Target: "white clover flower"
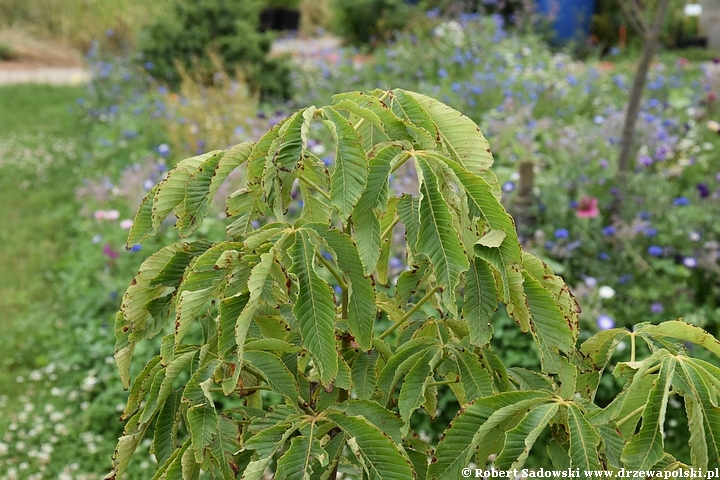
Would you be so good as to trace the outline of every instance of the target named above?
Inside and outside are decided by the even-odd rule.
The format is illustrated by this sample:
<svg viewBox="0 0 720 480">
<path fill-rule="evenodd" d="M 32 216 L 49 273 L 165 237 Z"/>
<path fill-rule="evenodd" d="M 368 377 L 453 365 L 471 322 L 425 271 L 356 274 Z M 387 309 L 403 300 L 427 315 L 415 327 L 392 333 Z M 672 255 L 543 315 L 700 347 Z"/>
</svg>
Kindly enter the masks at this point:
<svg viewBox="0 0 720 480">
<path fill-rule="evenodd" d="M 34 381 L 38 381 L 42 379 L 42 372 L 38 370 L 34 370 L 29 374 L 29 378 Z"/>
<path fill-rule="evenodd" d="M 98 378 L 92 375 L 90 375 L 83 380 L 82 389 L 85 391 L 91 391 L 95 385 L 99 382 Z"/>
<path fill-rule="evenodd" d="M 615 290 L 611 287 L 606 285 L 599 287 L 598 294 L 601 299 L 609 299 L 614 297 L 615 295 Z"/>
<path fill-rule="evenodd" d="M 63 392 L 62 391 L 61 389 L 57 387 L 53 387 L 50 391 L 51 395 L 57 397 L 61 396 Z"/>
<path fill-rule="evenodd" d="M 1 442 L 0 443 L 0 456 L 5 455 L 9 452 L 9 448 L 8 444 Z"/>
<path fill-rule="evenodd" d="M 57 422 L 61 420 L 65 417 L 63 413 L 61 412 L 54 412 L 50 414 L 50 420 L 53 422 Z"/>
<path fill-rule="evenodd" d="M 318 143 L 309 148 L 311 152 L 316 155 L 322 155 L 326 150 L 326 149 L 322 144 Z"/>
<path fill-rule="evenodd" d="M 69 434 L 69 430 L 66 425 L 62 423 L 59 423 L 55 425 L 54 430 L 55 434 L 62 436 L 68 435 Z"/>
</svg>

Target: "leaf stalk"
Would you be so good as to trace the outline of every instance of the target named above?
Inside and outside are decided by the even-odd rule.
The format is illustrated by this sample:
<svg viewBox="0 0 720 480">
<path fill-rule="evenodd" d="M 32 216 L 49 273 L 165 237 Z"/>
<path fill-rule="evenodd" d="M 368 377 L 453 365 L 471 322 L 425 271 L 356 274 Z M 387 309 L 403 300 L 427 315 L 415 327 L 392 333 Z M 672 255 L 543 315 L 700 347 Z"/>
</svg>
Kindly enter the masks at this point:
<svg viewBox="0 0 720 480">
<path fill-rule="evenodd" d="M 379 337 L 380 340 L 384 339 L 411 317 L 413 314 L 421 308 L 423 304 L 427 302 L 436 292 L 440 290 L 439 286 L 436 286 L 427 292 L 425 296 L 418 301 L 405 315 L 399 319 L 389 328 L 382 334 Z"/>
</svg>

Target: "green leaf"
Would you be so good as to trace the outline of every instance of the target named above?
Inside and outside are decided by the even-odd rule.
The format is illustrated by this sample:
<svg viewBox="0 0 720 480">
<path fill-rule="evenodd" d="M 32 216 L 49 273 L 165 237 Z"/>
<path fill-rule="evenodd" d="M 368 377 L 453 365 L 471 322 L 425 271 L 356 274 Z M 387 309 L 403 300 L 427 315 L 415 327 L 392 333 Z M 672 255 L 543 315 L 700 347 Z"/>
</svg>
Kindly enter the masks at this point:
<svg viewBox="0 0 720 480">
<path fill-rule="evenodd" d="M 714 379 L 712 373 L 707 372 L 695 359 L 689 359 L 685 357 L 678 357 L 679 368 L 676 373 L 684 382 L 683 391 L 690 435 L 689 443 L 691 450 L 692 465 L 699 468 L 710 469 L 720 466 L 720 409 L 717 405 L 717 396 L 712 384 Z"/>
<path fill-rule="evenodd" d="M 152 211 L 152 226 L 156 231 L 171 211 L 184 201 L 186 196 L 186 185 L 191 175 L 208 159 L 221 152 L 216 150 L 204 154 L 183 160 L 176 165 L 174 169 L 170 171 L 167 177 L 159 183 L 158 188 L 153 200 Z"/>
<path fill-rule="evenodd" d="M 638 434 L 632 437 L 623 450 L 622 459 L 628 469 L 641 470 L 647 470 L 660 460 L 664 453 L 664 446 L 663 437 L 665 417 L 670 388 L 675 369 L 676 361 L 673 357 L 668 356 L 662 359 L 660 371 L 653 383 L 652 387 L 648 396 L 648 400 L 642 414 L 642 425 Z"/>
<path fill-rule="evenodd" d="M 619 328 L 617 329 L 611 329 L 598 332 L 584 342 L 580 347 L 580 358 L 583 364 L 578 381 L 578 391 L 586 398 L 593 401 L 598 388 L 601 375 L 608 364 L 618 344 L 629 334 L 628 330 Z"/>
<path fill-rule="evenodd" d="M 401 418 L 409 424 L 412 413 L 424 403 L 424 394 L 428 384 L 432 379 L 433 371 L 438 362 L 441 350 L 437 347 L 427 349 L 422 356 L 418 357 L 416 362 L 409 370 L 402 384 L 398 400 L 398 406 Z"/>
<path fill-rule="evenodd" d="M 404 91 L 406 95 L 412 98 L 421 106 L 425 113 L 432 121 L 443 145 L 453 160 L 461 164 L 467 171 L 474 172 L 482 177 L 492 188 L 493 195 L 500 199 L 500 188 L 494 173 L 488 170 L 494 161 L 487 141 L 477 126 L 470 118 L 434 99 L 414 92 Z M 398 90 L 393 90 L 395 97 L 399 99 Z"/>
<path fill-rule="evenodd" d="M 326 417 L 337 424 L 343 431 L 357 446 L 360 454 L 364 460 L 364 468 L 370 477 L 379 480 L 388 480 L 392 479 L 405 480 L 413 478 L 414 473 L 408 460 L 401 454 L 398 446 L 382 431 L 363 417 L 355 417 L 337 412 L 329 412 Z"/>
<path fill-rule="evenodd" d="M 494 466 L 501 470 L 510 470 L 522 468 L 529 454 L 532 447 L 539 436 L 557 412 L 559 407 L 558 403 L 550 403 L 548 404 L 542 404 L 532 408 L 516 427 L 509 431 L 506 438 L 505 446 L 499 456 L 494 460 Z"/>
<path fill-rule="evenodd" d="M 335 168 L 331 177 L 331 196 L 332 204 L 337 208 L 340 221 L 345 223 L 362 194 L 368 177 L 368 164 L 362 145 L 362 139 L 349 122 L 337 112 L 330 107 L 323 107 L 322 111 L 325 118 L 324 122 L 330 131 L 336 144 L 336 157 Z"/>
<path fill-rule="evenodd" d="M 252 228 L 252 221 L 255 217 L 254 205 L 257 199 L 257 194 L 252 191 L 243 189 L 235 192 L 229 197 L 227 201 L 226 214 L 230 217 L 237 217 L 227 228 L 228 235 L 232 237 L 241 237 L 248 233 Z"/>
<path fill-rule="evenodd" d="M 478 359 L 477 355 L 463 350 L 454 350 L 453 353 L 458 365 L 461 380 L 467 401 L 469 402 L 479 397 L 490 396 L 493 394 L 492 381 L 487 371 L 483 368 Z"/>
<path fill-rule="evenodd" d="M 530 392 L 513 392 L 503 393 L 490 397 L 479 398 L 472 403 L 463 407 L 445 432 L 443 437 L 439 442 L 428 471 L 427 479 L 454 479 L 461 478 L 462 471 L 468 464 L 477 446 L 483 442 L 487 445 L 496 442 L 487 442 L 493 432 L 504 436 L 504 432 L 495 428 L 505 420 L 518 414 L 524 415 L 528 407 L 546 402 L 551 398 L 551 392 Z"/>
<path fill-rule="evenodd" d="M 304 345 L 316 360 L 323 384 L 328 385 L 334 380 L 338 370 L 338 364 L 335 337 L 335 305 L 331 288 L 317 274 L 314 267 L 315 257 L 315 246 L 311 243 L 308 232 L 299 229 L 295 234 L 295 242 L 289 252 L 293 262 L 290 272 L 297 276 L 298 292 L 297 300 L 293 306 L 293 312 L 299 323 Z"/>
<path fill-rule="evenodd" d="M 200 463 L 203 461 L 205 449 L 209 446 L 212 441 L 213 437 L 219 428 L 218 417 L 214 407 L 203 404 L 190 407 L 187 412 L 188 428 L 191 435 L 193 448 L 196 462 Z"/>
<path fill-rule="evenodd" d="M 126 425 L 126 430 L 123 435 L 119 439 L 112 458 L 112 470 L 105 478 L 105 480 L 120 480 L 128 466 L 132 455 L 143 438 L 147 430 L 149 423 L 140 426 L 139 430 L 130 432 Z M 128 425 L 129 426 L 133 423 L 131 419 Z"/>
<path fill-rule="evenodd" d="M 418 235 L 420 228 L 420 198 L 407 194 L 403 194 L 397 204 L 397 209 L 398 217 L 405 227 L 406 231 L 406 239 L 409 251 L 417 249 Z"/>
<path fill-rule="evenodd" d="M 235 335 L 234 341 L 237 346 L 237 357 L 239 362 L 243 361 L 244 346 L 249 326 L 257 311 L 260 305 L 262 296 L 275 259 L 275 249 L 269 251 L 260 256 L 260 260 L 252 270 L 247 285 L 250 295 L 247 303 L 236 320 L 234 331 Z"/>
<path fill-rule="evenodd" d="M 636 328 L 636 332 L 646 338 L 664 340 L 668 338 L 675 339 L 701 346 L 709 350 L 720 358 L 720 341 L 702 329 L 693 325 L 684 322 L 680 320 L 662 322 L 658 325 L 642 324 Z"/>
<path fill-rule="evenodd" d="M 595 428 L 590 424 L 577 404 L 571 403 L 567 408 L 568 424 L 570 436 L 570 454 L 572 466 L 585 471 L 600 470 L 597 448 L 601 438 Z"/>
<path fill-rule="evenodd" d="M 178 212 L 178 221 L 176 225 L 181 236 L 187 236 L 198 228 L 207 214 L 208 209 L 221 185 L 232 171 L 245 161 L 254 144 L 249 143 L 241 143 L 224 152 L 215 155 L 209 158 L 189 177 L 186 187 L 187 194 L 183 203 L 182 213 Z"/>
<path fill-rule="evenodd" d="M 571 329 L 551 293 L 524 271 L 524 288 L 532 318 L 531 320 L 532 332 L 539 347 L 544 370 L 549 373 L 561 373 L 563 368 L 557 358 L 557 352 L 570 352 L 574 347 L 573 337 Z"/>
<path fill-rule="evenodd" d="M 245 445 L 245 450 L 255 450 L 259 457 L 250 462 L 245 469 L 241 478 L 245 480 L 260 480 L 264 474 L 265 470 L 272 460 L 273 455 L 283 446 L 287 440 L 295 431 L 296 427 L 289 423 L 283 423 L 264 429 L 248 439 Z"/>
<path fill-rule="evenodd" d="M 238 441 L 239 435 L 238 425 L 234 419 L 222 415 L 218 416 L 219 424 L 218 430 L 210 447 L 210 451 L 214 462 L 219 468 L 223 478 L 234 478 L 238 465 L 233 456 L 239 449 Z"/>
<path fill-rule="evenodd" d="M 443 296 L 445 307 L 451 311 L 455 310 L 455 290 L 459 282 L 461 273 L 468 269 L 469 264 L 457 233 L 452 226 L 453 222 L 449 209 L 438 188 L 438 179 L 435 173 L 421 157 L 416 156 L 421 197 L 420 202 L 420 226 L 417 243 L 417 251 L 427 256 L 434 267 L 437 284 L 443 288 Z"/>
<path fill-rule="evenodd" d="M 377 313 L 377 308 L 375 304 L 375 290 L 371 279 L 363 275 L 363 267 L 357 250 L 350 237 L 336 229 L 328 229 L 324 226 L 308 224 L 305 228 L 312 228 L 324 239 L 328 246 L 332 249 L 339 268 L 345 276 L 349 294 L 347 310 L 348 317 L 347 319 L 350 330 L 361 349 L 366 350 L 371 349 L 373 324 Z"/>
<path fill-rule="evenodd" d="M 547 389 L 552 391 L 552 382 L 548 377 L 533 371 L 518 367 L 512 367 L 507 370 L 508 374 L 515 384 L 517 384 L 520 390 L 543 390 Z"/>
<path fill-rule="evenodd" d="M 373 401 L 355 400 L 349 400 L 330 407 L 329 410 L 342 412 L 349 416 L 358 417 L 363 418 L 377 427 L 391 438 L 396 444 L 402 444 L 402 431 L 405 425 L 402 419 L 398 417 L 396 413 L 389 410 L 383 407 L 378 403 Z"/>
<path fill-rule="evenodd" d="M 479 258 L 475 258 L 471 263 L 469 270 L 465 272 L 465 280 L 466 280 L 464 297 L 463 318 L 468 324 L 470 332 L 470 342 L 475 345 L 480 346 L 487 344 L 492 337 L 493 329 L 490 323 L 492 314 L 497 310 L 498 304 L 497 292 L 492 272 L 486 262 Z"/>
<path fill-rule="evenodd" d="M 280 219 L 287 210 L 287 206 L 291 200 L 290 192 L 292 187 L 292 181 L 303 151 L 305 147 L 305 139 L 314 110 L 314 106 L 301 110 L 291 115 L 278 132 L 278 136 L 271 145 L 266 159 L 262 185 L 267 205 L 271 206 L 276 217 Z"/>
<path fill-rule="evenodd" d="M 133 245 L 138 244 L 145 238 L 155 233 L 152 220 L 153 202 L 159 186 L 155 185 L 143 198 L 139 206 L 130 229 L 126 243 L 126 249 L 130 249 Z"/>
<path fill-rule="evenodd" d="M 353 363 L 351 368 L 352 374 L 352 380 L 358 400 L 368 400 L 373 397 L 375 390 L 375 368 L 378 358 L 378 352 L 374 349 L 368 352 L 362 351 L 358 352 Z"/>
<path fill-rule="evenodd" d="M 383 285 L 388 286 L 388 274 L 390 253 L 393 242 L 393 236 L 394 228 L 397 222 L 397 197 L 389 197 L 386 210 L 380 218 L 381 240 L 381 252 L 376 267 L 377 275 L 376 280 Z"/>
<path fill-rule="evenodd" d="M 478 240 L 477 244 L 490 248 L 498 248 L 503 242 L 507 235 L 504 231 L 500 230 L 494 230 L 492 229 L 486 233 Z"/>
<path fill-rule="evenodd" d="M 399 346 L 392 356 L 388 359 L 384 367 L 381 371 L 376 382 L 377 386 L 376 391 L 385 400 L 380 403 L 385 403 L 399 379 L 403 375 L 416 363 L 418 358 L 423 355 L 426 350 L 434 345 L 432 341 L 426 338 L 416 338 Z"/>
<path fill-rule="evenodd" d="M 377 154 L 369 160 L 369 172 L 365 188 L 353 211 L 352 217 L 358 252 L 366 275 L 371 275 L 380 256 L 381 240 L 380 222 L 374 209 L 384 210 L 387 201 L 388 191 L 388 178 L 393 160 L 402 153 L 402 149 L 398 146 L 391 144 L 377 152 Z"/>
<path fill-rule="evenodd" d="M 408 124 L 396 116 L 379 98 L 359 92 L 351 92 L 347 93 L 339 94 L 333 96 L 333 107 L 337 110 L 347 110 L 360 117 L 365 119 L 385 133 L 387 137 L 393 140 L 412 140 L 412 136 L 408 133 Z"/>
<path fill-rule="evenodd" d="M 312 466 L 314 458 L 326 458 L 328 454 L 321 446 L 319 441 L 312 437 L 314 430 L 314 422 L 310 427 L 308 435 L 299 436 L 292 439 L 290 446 L 278 460 L 275 475 L 276 478 L 291 480 L 304 480 L 310 477 L 313 472 Z"/>
<path fill-rule="evenodd" d="M 257 370 L 268 383 L 273 391 L 283 396 L 292 402 L 297 402 L 299 395 L 299 388 L 292 374 L 279 358 L 270 353 L 261 351 L 245 351 L 244 360 Z"/>
<path fill-rule="evenodd" d="M 235 296 L 224 298 L 219 302 L 219 308 L 218 327 L 219 333 L 218 348 L 219 356 L 225 360 L 230 360 L 231 352 L 237 347 L 236 336 L 236 326 L 240 315 L 248 303 L 250 295 L 249 293 L 243 293 Z"/>
</svg>

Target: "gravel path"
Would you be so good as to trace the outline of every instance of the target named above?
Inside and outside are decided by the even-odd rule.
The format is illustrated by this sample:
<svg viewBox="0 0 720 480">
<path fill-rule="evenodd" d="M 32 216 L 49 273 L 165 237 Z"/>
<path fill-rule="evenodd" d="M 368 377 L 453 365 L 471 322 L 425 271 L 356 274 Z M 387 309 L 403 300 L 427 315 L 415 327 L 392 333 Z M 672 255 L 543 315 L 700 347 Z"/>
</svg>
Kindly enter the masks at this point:
<svg viewBox="0 0 720 480">
<path fill-rule="evenodd" d="M 77 67 L 46 67 L 24 68 L 16 66 L 8 68 L 0 62 L 0 85 L 4 85 L 24 83 L 38 83 L 58 85 L 78 85 L 86 83 L 90 78 L 90 74 L 86 69 Z"/>
</svg>

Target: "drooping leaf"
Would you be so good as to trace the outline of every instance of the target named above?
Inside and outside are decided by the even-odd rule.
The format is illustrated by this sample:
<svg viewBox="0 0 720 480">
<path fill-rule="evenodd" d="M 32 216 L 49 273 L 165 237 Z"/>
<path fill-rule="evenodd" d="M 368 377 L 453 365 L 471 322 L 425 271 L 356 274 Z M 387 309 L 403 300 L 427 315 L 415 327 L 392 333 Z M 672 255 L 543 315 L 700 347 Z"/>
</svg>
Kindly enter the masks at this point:
<svg viewBox="0 0 720 480">
<path fill-rule="evenodd" d="M 463 407 L 444 434 L 443 439 L 439 442 L 428 471 L 427 479 L 444 479 L 461 478 L 463 468 L 467 466 L 477 446 L 482 442 L 488 443 L 486 437 L 504 420 L 520 412 L 524 415 L 528 407 L 540 404 L 550 398 L 550 392 L 513 392 L 503 393 L 490 397 L 476 399 L 475 402 Z"/>
<path fill-rule="evenodd" d="M 436 347 L 427 350 L 423 355 L 419 357 L 415 363 L 409 370 L 402 384 L 398 401 L 398 406 L 401 417 L 408 424 L 410 420 L 410 417 L 415 410 L 421 406 L 424 401 L 424 395 L 428 382 L 431 381 L 434 368 L 438 362 L 440 349 Z"/>
<path fill-rule="evenodd" d="M 210 444 L 219 427 L 218 418 L 215 408 L 205 404 L 201 404 L 189 408 L 187 412 L 188 428 L 190 432 L 192 440 L 192 444 L 196 462 L 200 464 L 203 460 L 205 450 Z"/>
<path fill-rule="evenodd" d="M 435 173 L 420 156 L 417 160 L 421 196 L 420 203 L 420 228 L 418 233 L 417 250 L 427 256 L 433 265 L 438 285 L 443 288 L 443 297 L 445 305 L 451 312 L 455 310 L 455 290 L 459 282 L 461 273 L 468 269 L 469 265 L 467 258 L 457 234 L 452 227 L 452 219 L 449 209 L 438 188 L 438 180 Z"/>
<path fill-rule="evenodd" d="M 594 471 L 599 469 L 599 464 L 597 448 L 600 442 L 600 436 L 594 427 L 589 423 L 584 414 L 578 405 L 571 403 L 567 409 L 568 422 L 570 437 L 570 447 L 569 452 L 571 459 L 572 466 L 585 471 Z"/>
<path fill-rule="evenodd" d="M 488 396 L 493 395 L 492 381 L 487 371 L 483 368 L 478 359 L 477 355 L 464 350 L 455 350 L 453 353 L 458 365 L 461 380 L 468 403 L 479 397 Z"/>
<path fill-rule="evenodd" d="M 352 370 L 352 380 L 358 399 L 363 400 L 369 400 L 373 395 L 375 391 L 375 369 L 378 359 L 378 351 L 374 349 L 369 352 L 360 351 L 356 356 L 351 368 Z"/>
<path fill-rule="evenodd" d="M 349 400 L 330 407 L 329 410 L 342 412 L 349 416 L 362 417 L 377 427 L 391 438 L 396 444 L 402 444 L 402 430 L 405 425 L 402 419 L 395 413 L 383 407 L 375 401 L 353 400 Z"/>
<path fill-rule="evenodd" d="M 345 276 L 348 289 L 347 319 L 350 330 L 361 349 L 366 350 L 371 349 L 372 332 L 377 310 L 375 303 L 375 290 L 371 279 L 363 274 L 363 267 L 357 250 L 350 237 L 335 229 L 328 229 L 318 225 L 309 225 L 305 227 L 312 227 L 327 243 L 334 252 L 338 266 Z"/>
<path fill-rule="evenodd" d="M 692 343 L 696 345 L 701 346 L 709 350 L 720 358 L 720 341 L 699 327 L 686 323 L 680 320 L 662 322 L 658 325 L 644 324 L 636 326 L 636 332 L 644 337 L 648 337 L 651 339 L 665 339 L 670 338 Z"/>
<path fill-rule="evenodd" d="M 298 280 L 298 296 L 293 308 L 293 312 L 299 323 L 304 343 L 308 350 L 317 361 L 322 381 L 326 385 L 333 381 L 338 372 L 338 364 L 335 337 L 335 305 L 331 288 L 317 274 L 314 267 L 315 257 L 315 246 L 311 243 L 309 235 L 306 231 L 298 230 L 295 234 L 295 242 L 289 251 L 293 262 L 290 272 L 296 275 Z"/>
<path fill-rule="evenodd" d="M 484 260 L 476 258 L 471 262 L 469 270 L 464 273 L 466 282 L 464 295 L 465 303 L 463 309 L 463 319 L 468 323 L 471 343 L 478 346 L 486 345 L 492 337 L 493 329 L 490 323 L 492 314 L 498 309 L 498 299 L 494 280 L 490 268 Z"/>
<path fill-rule="evenodd" d="M 504 449 L 495 460 L 494 464 L 496 468 L 503 470 L 510 470 L 522 468 L 529 454 L 532 447 L 539 436 L 546 427 L 558 410 L 559 407 L 557 403 L 550 403 L 548 404 L 541 404 L 531 409 L 519 424 L 507 433 Z"/>
<path fill-rule="evenodd" d="M 272 354 L 267 352 L 254 350 L 246 352 L 244 358 L 253 368 L 257 370 L 268 383 L 274 392 L 284 396 L 290 401 L 297 402 L 299 394 L 299 389 L 294 377 L 288 369 L 279 358 Z"/>
<path fill-rule="evenodd" d="M 331 177 L 331 194 L 332 203 L 337 209 L 341 222 L 345 222 L 351 213 L 355 205 L 361 196 L 368 177 L 368 166 L 365 152 L 362 147 L 362 139 L 349 122 L 337 112 L 330 107 L 323 107 L 322 111 L 325 118 L 324 122 L 330 131 L 336 144 L 336 165 Z"/>
<path fill-rule="evenodd" d="M 336 423 L 358 448 L 358 452 L 364 460 L 364 468 L 370 477 L 380 480 L 392 479 L 405 480 L 415 477 L 409 461 L 401 454 L 397 445 L 378 428 L 363 417 L 357 417 L 338 412 L 329 412 L 327 415 L 328 419 Z"/>
<path fill-rule="evenodd" d="M 391 164 L 394 158 L 401 154 L 402 149 L 398 146 L 392 144 L 377 152 L 377 154 L 369 160 L 369 172 L 365 188 L 360 198 L 354 207 L 352 217 L 358 252 L 366 275 L 371 274 L 380 255 L 381 241 L 380 236 L 381 232 L 380 225 L 375 209 L 383 210 L 387 201 L 388 189 L 388 178 L 391 168 Z"/>
<path fill-rule="evenodd" d="M 663 437 L 665 417 L 668 398 L 672 380 L 675 370 L 676 361 L 673 357 L 667 356 L 662 361 L 660 371 L 654 381 L 648 397 L 648 401 L 642 413 L 642 425 L 638 434 L 632 437 L 623 449 L 622 459 L 628 469 L 647 470 L 660 460 L 664 453 L 664 444 Z"/>
</svg>

